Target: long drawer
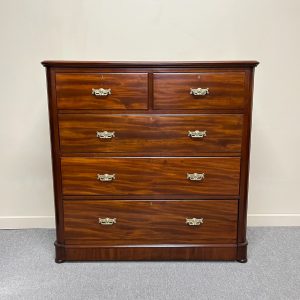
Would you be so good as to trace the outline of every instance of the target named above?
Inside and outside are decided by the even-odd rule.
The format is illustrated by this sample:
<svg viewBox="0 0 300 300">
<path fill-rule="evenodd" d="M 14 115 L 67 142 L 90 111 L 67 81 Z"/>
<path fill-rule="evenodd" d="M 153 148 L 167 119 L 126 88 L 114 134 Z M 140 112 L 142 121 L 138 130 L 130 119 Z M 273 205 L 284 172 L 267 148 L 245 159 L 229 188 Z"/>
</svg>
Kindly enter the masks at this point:
<svg viewBox="0 0 300 300">
<path fill-rule="evenodd" d="M 237 200 L 201 201 L 123 201 L 113 201 L 105 200 L 101 201 L 83 200 L 69 200 L 64 202 L 64 220 L 65 238 L 67 244 L 95 244 L 99 243 L 103 246 L 107 245 L 150 244 L 186 244 L 215 243 L 235 243 L 237 234 Z"/>
<path fill-rule="evenodd" d="M 104 158 L 82 157 L 61 157 L 62 183 L 62 187 L 64 195 L 141 195 L 196 195 L 239 195 L 240 158 L 236 157 L 218 158 Z"/>
<path fill-rule="evenodd" d="M 245 107 L 246 103 L 245 72 L 224 72 L 210 71 L 212 72 L 190 73 L 155 73 L 153 85 L 154 91 L 154 109 L 180 109 L 184 110 L 191 109 L 241 109 Z"/>
<path fill-rule="evenodd" d="M 243 116 L 238 114 L 234 115 L 219 115 L 215 114 L 207 115 L 122 115 L 73 114 L 60 114 L 59 119 L 60 141 L 60 148 L 63 153 L 71 152 L 90 153 L 88 152 L 117 153 L 124 152 L 129 153 L 144 152 L 168 156 L 184 154 L 188 155 L 193 154 L 209 152 L 241 152 Z"/>
<path fill-rule="evenodd" d="M 56 73 L 56 91 L 57 105 L 58 109 L 122 109 L 148 109 L 148 73 Z"/>
</svg>

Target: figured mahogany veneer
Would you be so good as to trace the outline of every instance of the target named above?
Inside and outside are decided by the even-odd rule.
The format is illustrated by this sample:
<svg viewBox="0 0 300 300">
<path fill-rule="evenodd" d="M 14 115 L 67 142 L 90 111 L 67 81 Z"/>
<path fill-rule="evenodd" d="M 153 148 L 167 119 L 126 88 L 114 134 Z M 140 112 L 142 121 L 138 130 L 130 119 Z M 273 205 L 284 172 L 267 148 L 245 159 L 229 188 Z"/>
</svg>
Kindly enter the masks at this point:
<svg viewBox="0 0 300 300">
<path fill-rule="evenodd" d="M 71 200 L 64 203 L 64 221 L 66 244 L 75 244 L 124 245 L 133 245 L 172 244 L 199 244 L 206 243 L 210 244 L 227 243 L 236 243 L 237 234 L 237 201 L 227 200 L 213 201 L 215 200 L 191 201 L 138 201 L 124 200 L 116 201 L 112 200 L 94 201 L 75 201 Z M 111 218 L 116 218 L 116 223 L 111 226 L 99 226 L 98 218 L 108 216 Z M 203 218 L 203 224 L 200 226 L 187 226 L 186 222 L 186 218 Z"/>
<path fill-rule="evenodd" d="M 240 153 L 242 141 L 243 115 L 238 114 L 232 115 L 221 114 L 199 115 L 120 115 L 78 114 L 59 114 L 60 146 L 62 152 L 70 152 L 93 153 L 97 152 L 110 153 L 118 153 L 122 152 L 131 153 L 147 152 L 156 155 L 172 156 L 175 155 L 185 155 L 194 156 L 201 152 L 223 152 Z M 96 135 L 96 131 L 113 131 L 115 136 L 111 139 L 99 139 Z M 204 138 L 193 138 L 188 136 L 189 132 L 194 130 L 206 131 Z"/>
<path fill-rule="evenodd" d="M 245 96 L 247 92 L 245 84 L 245 73 L 237 71 L 233 72 L 222 72 L 208 71 L 210 72 L 180 73 L 153 73 L 154 97 L 154 109 L 179 109 L 183 110 L 190 109 L 241 109 L 245 106 L 247 99 Z M 199 88 L 197 87 L 208 88 L 209 93 L 203 96 L 196 96 L 190 93 L 190 88 Z"/>
<path fill-rule="evenodd" d="M 246 220 L 252 100 L 254 68 L 259 62 L 253 61 L 203 62 L 84 62 L 44 61 L 43 65 L 47 67 L 47 76 L 55 201 L 56 227 L 56 262 L 83 260 L 237 260 L 244 263 L 247 259 Z M 193 95 L 191 89 L 205 90 L 202 95 Z"/>
<path fill-rule="evenodd" d="M 93 73 L 56 73 L 56 87 L 57 107 L 60 109 L 123 109 L 147 109 L 148 105 L 148 73 Z M 102 88 L 106 89 L 111 88 L 111 94 L 104 97 L 92 95 L 92 88 L 97 89 Z"/>
<path fill-rule="evenodd" d="M 237 196 L 239 192 L 240 158 L 146 158 L 103 158 L 69 157 L 63 157 L 61 162 L 63 195 L 103 195 L 107 196 L 112 195 L 160 195 L 164 197 L 175 194 L 187 195 L 196 194 L 200 196 L 217 195 L 233 195 Z M 115 174 L 115 180 L 102 182 L 97 180 L 97 174 Z M 187 173 L 204 173 L 204 179 L 200 181 L 192 181 L 187 178 Z"/>
</svg>

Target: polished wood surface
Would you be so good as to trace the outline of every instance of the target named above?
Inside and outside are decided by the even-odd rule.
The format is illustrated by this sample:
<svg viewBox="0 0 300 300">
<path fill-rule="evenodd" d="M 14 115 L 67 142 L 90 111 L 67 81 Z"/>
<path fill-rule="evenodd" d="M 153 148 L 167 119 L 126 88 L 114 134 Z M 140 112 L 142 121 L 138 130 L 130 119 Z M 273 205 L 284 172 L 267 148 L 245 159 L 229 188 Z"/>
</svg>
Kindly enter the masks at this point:
<svg viewBox="0 0 300 300">
<path fill-rule="evenodd" d="M 147 109 L 148 93 L 148 73 L 88 73 L 84 74 L 78 73 L 56 73 L 56 85 L 57 103 L 58 109 L 122 109 Z M 98 88 L 111 89 L 111 95 L 103 96 L 98 96 L 92 95 L 92 89 L 100 89 Z"/>
<path fill-rule="evenodd" d="M 245 76 L 244 72 L 213 72 L 197 73 L 154 73 L 154 109 L 180 109 L 184 110 L 189 109 L 240 109 L 244 108 L 246 100 L 245 96 L 246 92 L 245 87 Z M 195 96 L 189 93 L 191 88 L 209 88 L 209 94 L 202 96 Z"/>
<path fill-rule="evenodd" d="M 44 61 L 47 72 L 47 81 L 51 136 L 56 222 L 56 262 L 88 260 L 230 260 L 247 261 L 246 225 L 252 102 L 255 61 L 191 62 L 106 62 Z M 204 223 L 199 226 L 189 226 L 182 223 L 188 214 L 199 213 L 205 214 Z M 117 223 L 112 226 L 99 225 L 98 220 L 102 211 L 108 218 L 112 213 L 117 214 Z M 91 94 L 93 88 L 111 88 L 112 94 L 102 98 Z M 185 177 L 188 172 L 206 173 L 203 181 L 190 181 Z M 96 137 L 96 131 L 115 131 L 115 138 L 104 140 Z M 191 96 L 190 88 L 209 88 L 209 94 L 204 96 Z M 189 130 L 206 131 L 206 136 L 200 139 L 192 139 L 186 135 Z M 108 183 L 97 180 L 97 174 L 114 173 L 116 179 Z"/>
<path fill-rule="evenodd" d="M 52 168 L 54 199 L 55 216 L 56 234 L 57 241 L 60 242 L 64 240 L 63 209 L 62 189 L 61 168 L 60 164 L 61 162 L 60 157 L 56 155 L 60 152 L 59 145 L 59 138 L 58 119 L 56 103 L 55 98 L 55 73 L 53 69 L 46 69 L 47 82 L 48 100 L 49 122 L 50 132 L 51 146 Z M 56 249 L 57 257 L 61 257 L 61 249 Z"/>
<path fill-rule="evenodd" d="M 64 202 L 65 222 L 65 232 L 66 244 L 74 244 L 76 239 L 81 244 L 119 245 L 138 244 L 193 244 L 210 243 L 214 244 L 223 243 L 235 243 L 237 235 L 237 200 L 232 200 L 214 201 L 210 200 L 206 201 L 108 201 L 73 201 L 69 200 Z M 186 218 L 203 218 L 203 224 L 196 226 L 190 226 L 186 224 Z M 98 218 L 116 218 L 116 223 L 112 225 L 103 225 L 99 224 Z"/>
<path fill-rule="evenodd" d="M 134 245 L 122 246 L 116 247 L 112 246 L 88 245 L 63 245 L 56 243 L 56 253 L 60 255 L 56 257 L 56 262 L 60 263 L 66 260 L 71 261 L 93 261 L 97 260 L 104 261 L 140 261 L 144 260 L 159 261 L 168 261 L 172 260 L 183 261 L 193 261 L 197 260 L 212 261 L 220 260 L 225 261 L 230 261 L 235 260 L 238 247 L 234 244 L 217 244 L 177 245 L 140 245 L 142 246 Z"/>
<path fill-rule="evenodd" d="M 137 68 L 145 68 L 148 70 L 152 68 L 170 68 L 169 71 L 173 68 L 177 69 L 180 68 L 186 68 L 187 71 L 190 68 L 226 68 L 224 69 L 233 68 L 252 68 L 257 66 L 259 62 L 255 60 L 231 61 L 76 61 L 50 60 L 46 60 L 41 62 L 43 66 L 48 67 L 62 68 L 66 70 L 69 68 L 109 68 L 128 68 L 132 69 Z"/>
<path fill-rule="evenodd" d="M 157 195 L 155 194 L 166 195 L 178 194 L 185 195 L 193 194 L 202 195 L 238 195 L 239 189 L 240 158 L 235 157 L 233 158 L 105 158 L 63 157 L 61 160 L 63 191 L 63 195 Z M 205 178 L 200 181 L 192 181 L 187 179 L 187 173 L 205 173 Z M 97 180 L 97 174 L 115 174 L 114 181 L 104 182 Z"/>
<path fill-rule="evenodd" d="M 97 152 L 108 153 L 118 153 L 122 152 L 127 153 L 146 152 L 155 155 L 162 155 L 166 156 L 179 155 L 190 155 L 194 156 L 201 152 L 235 152 L 239 153 L 241 149 L 242 136 L 243 116 L 238 114 L 232 115 L 183 115 L 115 115 L 61 114 L 59 115 L 60 147 L 62 152 L 93 153 Z M 114 132 L 115 137 L 108 139 L 98 139 L 95 132 L 104 130 Z M 188 136 L 189 131 L 196 131 L 194 130 L 206 131 L 206 135 L 202 138 L 193 138 Z"/>
</svg>

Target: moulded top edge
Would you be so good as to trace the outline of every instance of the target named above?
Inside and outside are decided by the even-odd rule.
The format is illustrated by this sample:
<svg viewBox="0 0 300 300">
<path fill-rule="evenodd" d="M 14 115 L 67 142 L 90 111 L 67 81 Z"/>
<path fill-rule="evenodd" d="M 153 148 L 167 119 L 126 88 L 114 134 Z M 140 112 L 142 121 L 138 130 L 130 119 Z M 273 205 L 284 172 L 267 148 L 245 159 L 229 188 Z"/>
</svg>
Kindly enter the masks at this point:
<svg viewBox="0 0 300 300">
<path fill-rule="evenodd" d="M 152 68 L 161 67 L 195 67 L 193 68 L 202 67 L 210 68 L 235 67 L 255 67 L 260 63 L 254 60 L 238 61 L 70 61 L 50 60 L 46 60 L 41 62 L 42 65 L 46 67 L 71 67 L 82 68 L 87 67 L 102 68 L 107 67 L 105 68 L 129 67 L 154 67 Z"/>
</svg>

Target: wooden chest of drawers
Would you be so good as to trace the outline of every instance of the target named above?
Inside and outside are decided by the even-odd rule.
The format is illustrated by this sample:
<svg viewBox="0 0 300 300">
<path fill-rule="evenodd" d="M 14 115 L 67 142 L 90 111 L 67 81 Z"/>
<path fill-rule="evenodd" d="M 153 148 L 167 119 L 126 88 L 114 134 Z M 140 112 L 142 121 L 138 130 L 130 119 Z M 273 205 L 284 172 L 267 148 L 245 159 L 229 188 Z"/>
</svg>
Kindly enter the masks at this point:
<svg viewBox="0 0 300 300">
<path fill-rule="evenodd" d="M 47 73 L 52 152 L 57 239 L 55 243 L 56 251 L 56 262 L 83 260 L 237 260 L 244 263 L 247 259 L 246 220 L 253 78 L 256 61 L 222 62 L 82 62 L 43 61 Z"/>
</svg>

